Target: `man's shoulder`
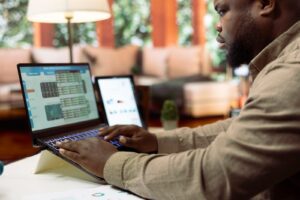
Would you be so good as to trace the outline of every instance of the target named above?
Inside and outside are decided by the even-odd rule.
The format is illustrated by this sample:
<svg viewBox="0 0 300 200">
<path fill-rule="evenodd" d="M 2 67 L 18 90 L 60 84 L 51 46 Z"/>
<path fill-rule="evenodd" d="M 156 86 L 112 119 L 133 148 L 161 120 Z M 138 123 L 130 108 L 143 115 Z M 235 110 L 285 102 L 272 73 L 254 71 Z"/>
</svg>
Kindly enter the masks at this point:
<svg viewBox="0 0 300 200">
<path fill-rule="evenodd" d="M 254 81 L 252 87 L 256 92 L 260 93 L 264 93 L 271 90 L 277 94 L 281 93 L 282 94 L 290 95 L 298 93 L 300 89 L 300 83 L 299 85 L 300 79 L 300 37 L 299 37 L 285 47 L 278 57 L 271 62 L 266 65 L 258 75 Z"/>
<path fill-rule="evenodd" d="M 288 63 L 292 62 L 296 62 L 295 64 L 300 64 L 300 37 L 299 37 L 295 39 L 295 40 L 285 47 L 281 53 L 275 61 L 279 62 Z M 298 66 L 300 67 L 299 65 Z"/>
<path fill-rule="evenodd" d="M 261 75 L 264 76 L 275 71 L 282 70 L 288 70 L 291 72 L 295 73 L 299 75 L 300 71 L 300 37 L 299 37 L 287 45 L 278 56 L 278 57 L 271 62 L 266 65 L 262 71 Z"/>
</svg>

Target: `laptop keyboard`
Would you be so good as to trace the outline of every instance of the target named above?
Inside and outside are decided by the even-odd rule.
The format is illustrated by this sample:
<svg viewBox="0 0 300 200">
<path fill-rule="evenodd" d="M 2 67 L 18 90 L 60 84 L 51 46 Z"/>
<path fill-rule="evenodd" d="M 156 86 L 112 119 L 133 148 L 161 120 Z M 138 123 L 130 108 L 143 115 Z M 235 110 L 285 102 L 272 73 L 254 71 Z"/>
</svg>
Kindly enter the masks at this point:
<svg viewBox="0 0 300 200">
<path fill-rule="evenodd" d="M 58 149 L 55 144 L 57 143 L 55 142 L 62 142 L 67 140 L 72 141 L 76 141 L 81 140 L 92 137 L 100 137 L 102 140 L 103 138 L 98 135 L 99 131 L 99 129 L 92 129 L 94 130 L 89 130 L 84 132 L 76 133 L 58 138 L 48 139 L 50 140 L 46 141 L 47 144 L 55 148 L 56 149 Z M 117 139 L 116 139 L 109 141 L 112 144 L 116 147 L 118 148 L 122 146 L 119 142 L 117 137 Z"/>
</svg>

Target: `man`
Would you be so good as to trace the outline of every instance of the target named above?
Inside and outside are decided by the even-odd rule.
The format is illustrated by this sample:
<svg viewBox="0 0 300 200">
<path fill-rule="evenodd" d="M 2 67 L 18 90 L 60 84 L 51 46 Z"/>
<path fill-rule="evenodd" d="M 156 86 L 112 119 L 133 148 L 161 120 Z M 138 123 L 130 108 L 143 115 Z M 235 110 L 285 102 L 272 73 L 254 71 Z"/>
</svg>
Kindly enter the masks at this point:
<svg viewBox="0 0 300 200">
<path fill-rule="evenodd" d="M 194 129 L 184 128 L 155 135 L 135 126 L 116 126 L 103 131 L 106 141 L 121 134 L 120 140 L 124 145 L 135 148 L 140 153 L 126 152 L 119 152 L 110 144 L 99 139 L 94 138 L 79 142 L 71 142 L 59 143 L 60 153 L 66 157 L 73 160 L 91 172 L 106 179 L 108 183 L 133 192 L 141 196 L 152 199 L 247 199 L 258 196 L 271 199 L 300 199 L 300 51 L 300 0 L 214 0 L 215 7 L 220 16 L 220 22 L 217 27 L 219 34 L 217 39 L 221 44 L 221 48 L 228 50 L 228 61 L 231 66 L 237 66 L 243 63 L 249 63 L 253 82 L 246 104 L 238 117 Z"/>
</svg>

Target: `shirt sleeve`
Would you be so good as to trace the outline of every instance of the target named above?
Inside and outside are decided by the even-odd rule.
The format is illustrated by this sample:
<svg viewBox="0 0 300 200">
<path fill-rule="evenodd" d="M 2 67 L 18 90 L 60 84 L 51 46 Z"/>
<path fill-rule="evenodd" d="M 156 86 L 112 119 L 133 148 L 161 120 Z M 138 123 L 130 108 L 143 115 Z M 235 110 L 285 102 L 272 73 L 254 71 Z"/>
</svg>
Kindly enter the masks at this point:
<svg viewBox="0 0 300 200">
<path fill-rule="evenodd" d="M 300 168 L 300 163 L 299 159 L 300 129 L 299 121 L 300 117 L 300 95 L 294 95 L 300 92 L 300 70 L 287 66 L 282 67 L 278 66 L 276 70 L 269 71 L 261 81 L 255 85 L 245 106 L 239 117 L 234 120 L 226 131 L 221 132 L 207 148 L 201 148 L 170 154 L 156 154 L 150 155 L 125 152 L 119 152 L 110 157 L 104 168 L 104 177 L 109 183 L 133 192 L 146 198 L 155 199 L 247 199 L 283 180 L 296 174 Z M 188 142 L 191 147 L 198 146 Z M 205 129 L 199 129 L 200 133 Z M 179 146 L 178 150 L 183 149 Z"/>
<path fill-rule="evenodd" d="M 156 133 L 155 134 L 157 138 L 158 144 L 158 153 L 176 153 L 192 149 L 201 148 L 206 148 L 215 138 L 218 134 L 227 130 L 231 123 L 233 119 L 227 119 L 225 120 L 219 121 L 215 123 L 195 128 L 190 128 L 186 127 L 173 130 Z"/>
</svg>

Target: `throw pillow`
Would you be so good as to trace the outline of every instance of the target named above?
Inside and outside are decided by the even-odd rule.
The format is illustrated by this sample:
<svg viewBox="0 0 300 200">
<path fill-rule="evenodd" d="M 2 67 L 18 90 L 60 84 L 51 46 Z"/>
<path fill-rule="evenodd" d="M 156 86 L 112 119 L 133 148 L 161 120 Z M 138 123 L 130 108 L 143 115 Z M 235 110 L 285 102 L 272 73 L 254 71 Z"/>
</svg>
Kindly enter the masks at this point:
<svg viewBox="0 0 300 200">
<path fill-rule="evenodd" d="M 143 74 L 155 76 L 161 78 L 165 78 L 167 75 L 167 58 L 169 53 L 169 49 L 167 48 L 144 48 L 143 51 Z"/>
<path fill-rule="evenodd" d="M 91 65 L 93 75 L 97 76 L 98 75 L 121 75 L 130 74 L 132 68 L 136 63 L 138 50 L 138 46 L 128 45 L 118 49 L 97 47 L 88 46 L 84 48 L 84 52 L 85 58 Z"/>
<path fill-rule="evenodd" d="M 35 63 L 70 63 L 69 48 L 65 47 L 61 48 L 47 47 L 42 47 L 38 48 L 33 48 L 32 51 L 33 59 Z M 73 45 L 73 63 L 80 62 L 80 61 L 81 55 L 80 57 L 81 51 L 81 50 L 80 46 Z"/>
<path fill-rule="evenodd" d="M 12 83 L 19 82 L 17 67 L 16 67 L 18 63 L 29 63 L 31 62 L 30 51 L 29 49 L 9 49 L 1 48 L 0 51 L 0 61 L 1 59 L 0 69 L 1 73 L 0 74 L 0 83 Z"/>
<path fill-rule="evenodd" d="M 169 79 L 170 78 L 175 78 L 189 76 L 191 75 L 200 74 L 201 70 L 200 61 L 201 52 L 200 51 L 200 47 L 196 46 L 197 47 L 175 47 L 171 49 L 170 48 L 170 52 L 168 60 L 168 66 L 167 70 Z"/>
</svg>

